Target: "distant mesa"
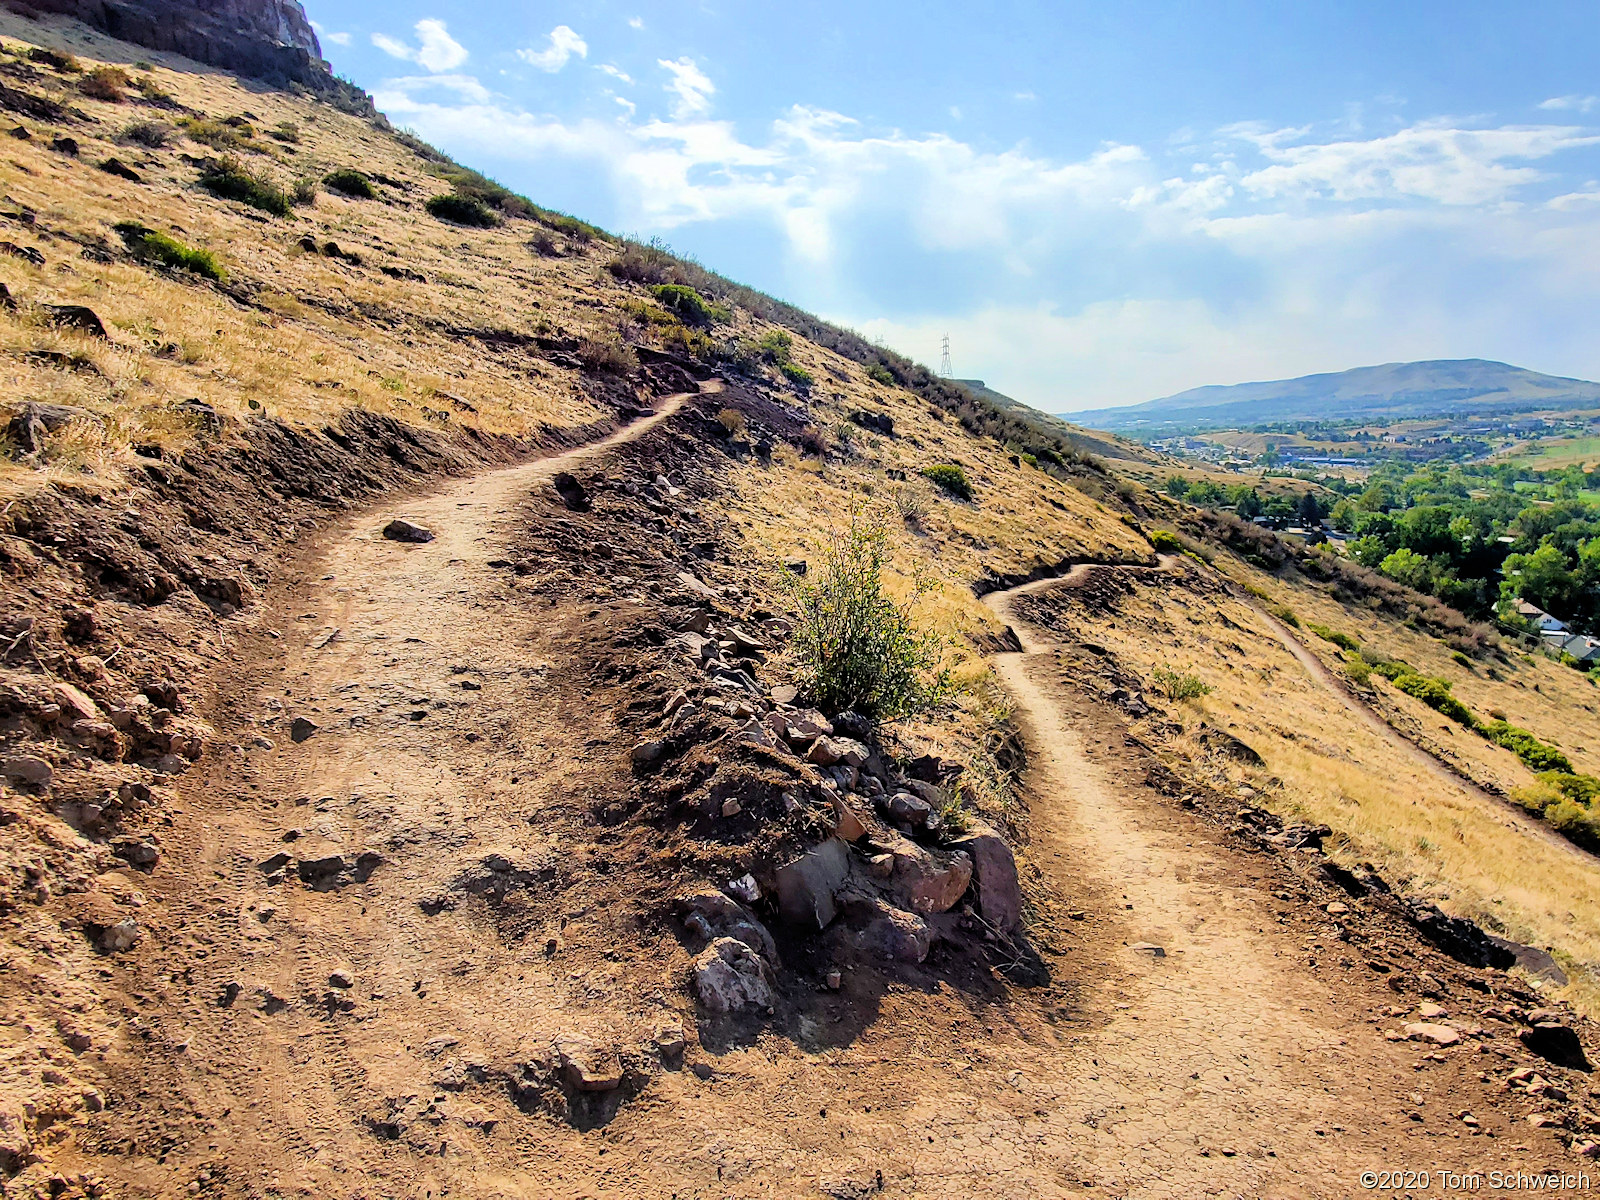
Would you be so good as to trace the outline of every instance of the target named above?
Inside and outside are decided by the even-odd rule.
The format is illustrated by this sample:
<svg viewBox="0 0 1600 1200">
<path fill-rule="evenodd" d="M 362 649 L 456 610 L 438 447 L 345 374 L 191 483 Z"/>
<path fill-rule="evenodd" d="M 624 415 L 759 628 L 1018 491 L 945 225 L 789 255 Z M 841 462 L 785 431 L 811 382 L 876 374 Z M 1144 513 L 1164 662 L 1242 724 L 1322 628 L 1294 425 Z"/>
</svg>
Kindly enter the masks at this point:
<svg viewBox="0 0 1600 1200">
<path fill-rule="evenodd" d="M 1284 380 L 1198 388 L 1133 406 L 1070 413 L 1072 421 L 1093 427 L 1141 435 L 1186 429 L 1216 429 L 1288 421 L 1340 419 L 1397 420 L 1450 415 L 1486 415 L 1600 406 L 1600 384 L 1577 379 L 1551 376 L 1490 360 L 1470 359 L 1394 363 Z"/>
</svg>

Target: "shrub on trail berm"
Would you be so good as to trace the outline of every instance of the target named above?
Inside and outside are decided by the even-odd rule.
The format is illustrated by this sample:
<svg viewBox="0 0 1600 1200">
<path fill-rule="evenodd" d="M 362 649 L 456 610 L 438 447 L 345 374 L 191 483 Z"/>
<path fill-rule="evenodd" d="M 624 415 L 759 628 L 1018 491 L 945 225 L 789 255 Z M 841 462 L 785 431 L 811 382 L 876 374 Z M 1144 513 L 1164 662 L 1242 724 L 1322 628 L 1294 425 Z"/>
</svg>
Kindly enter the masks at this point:
<svg viewBox="0 0 1600 1200">
<path fill-rule="evenodd" d="M 886 721 L 924 710 L 949 693 L 948 675 L 939 669 L 945 640 L 916 626 L 912 611 L 931 586 L 917 579 L 908 598 L 898 603 L 885 593 L 883 573 L 891 555 L 884 517 L 857 511 L 848 528 L 834 536 L 817 568 L 804 577 L 788 575 L 785 580 L 797 615 L 791 643 L 803 692 L 826 714 L 854 711 Z"/>
</svg>

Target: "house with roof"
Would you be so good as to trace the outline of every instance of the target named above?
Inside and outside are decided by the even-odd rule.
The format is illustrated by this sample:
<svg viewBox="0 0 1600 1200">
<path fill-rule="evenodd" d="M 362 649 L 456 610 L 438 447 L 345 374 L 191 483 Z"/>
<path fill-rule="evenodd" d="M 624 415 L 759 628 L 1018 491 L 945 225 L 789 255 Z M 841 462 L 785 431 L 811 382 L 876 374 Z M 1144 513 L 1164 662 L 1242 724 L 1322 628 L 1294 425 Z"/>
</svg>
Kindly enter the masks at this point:
<svg viewBox="0 0 1600 1200">
<path fill-rule="evenodd" d="M 1558 619 L 1524 599 L 1518 599 L 1515 612 L 1537 632 L 1542 635 L 1553 632 L 1567 632 L 1567 626 Z"/>
</svg>

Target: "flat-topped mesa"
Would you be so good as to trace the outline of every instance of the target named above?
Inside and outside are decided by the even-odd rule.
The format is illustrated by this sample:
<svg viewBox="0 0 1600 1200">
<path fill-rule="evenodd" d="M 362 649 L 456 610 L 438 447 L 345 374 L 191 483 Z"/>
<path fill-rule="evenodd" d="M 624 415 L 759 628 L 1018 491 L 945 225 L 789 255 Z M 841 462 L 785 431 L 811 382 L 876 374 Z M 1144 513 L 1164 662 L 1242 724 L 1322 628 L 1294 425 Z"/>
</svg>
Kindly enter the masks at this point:
<svg viewBox="0 0 1600 1200">
<path fill-rule="evenodd" d="M 300 0 L 4 0 L 9 8 L 29 17 L 50 13 L 71 17 L 116 38 L 155 50 L 177 53 L 195 60 L 275 84 L 298 83 L 318 92 L 337 90 L 360 94 L 335 79 Z"/>
</svg>

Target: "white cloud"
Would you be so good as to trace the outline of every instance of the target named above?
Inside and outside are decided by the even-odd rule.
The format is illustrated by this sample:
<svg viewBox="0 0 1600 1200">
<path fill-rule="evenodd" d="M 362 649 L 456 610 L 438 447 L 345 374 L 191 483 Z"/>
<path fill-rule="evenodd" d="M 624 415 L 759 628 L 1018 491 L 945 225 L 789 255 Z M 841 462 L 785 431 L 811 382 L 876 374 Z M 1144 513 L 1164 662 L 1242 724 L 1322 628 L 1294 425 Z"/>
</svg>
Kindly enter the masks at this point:
<svg viewBox="0 0 1600 1200">
<path fill-rule="evenodd" d="M 348 47 L 352 42 L 351 34 L 347 32 L 333 32 L 325 35 L 327 41 L 333 44 L 343 47 Z"/>
<path fill-rule="evenodd" d="M 645 24 L 641 17 L 636 16 L 628 19 L 628 25 L 635 30 L 641 30 Z"/>
<path fill-rule="evenodd" d="M 619 68 L 613 64 L 598 64 L 596 69 L 612 77 L 625 84 L 633 84 L 633 79 Z"/>
<path fill-rule="evenodd" d="M 551 73 L 556 73 L 566 66 L 572 57 L 587 58 L 588 48 L 583 38 L 568 26 L 563 24 L 556 27 L 549 35 L 549 44 L 544 50 L 520 49 L 516 52 L 519 58 L 540 70 Z"/>
<path fill-rule="evenodd" d="M 381 33 L 373 33 L 370 38 L 374 46 L 395 58 L 416 63 L 431 73 L 440 73 L 450 71 L 464 63 L 469 56 L 469 52 L 449 35 L 445 22 L 432 18 L 418 20 L 414 28 L 420 45 L 414 47 Z"/>
<path fill-rule="evenodd" d="M 673 111 L 674 116 L 681 118 L 706 114 L 711 108 L 711 98 L 716 89 L 712 82 L 691 59 L 684 57 L 677 60 L 658 60 L 658 65 L 672 74 L 672 79 L 666 86 L 668 91 L 676 95 Z"/>
<path fill-rule="evenodd" d="M 1537 107 L 1543 110 L 1568 110 L 1588 113 L 1600 106 L 1600 97 L 1592 95 L 1568 95 L 1548 99 L 1540 103 Z"/>
</svg>

